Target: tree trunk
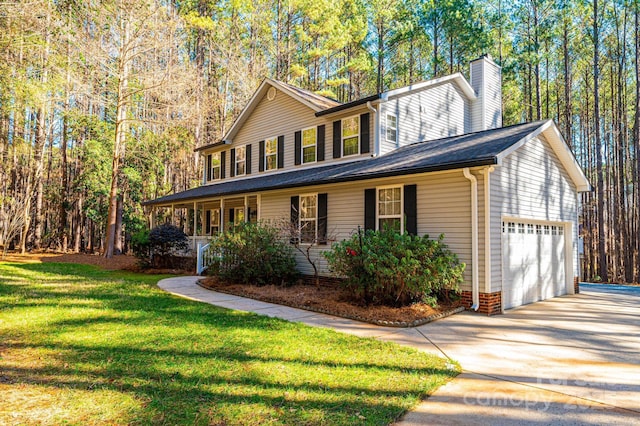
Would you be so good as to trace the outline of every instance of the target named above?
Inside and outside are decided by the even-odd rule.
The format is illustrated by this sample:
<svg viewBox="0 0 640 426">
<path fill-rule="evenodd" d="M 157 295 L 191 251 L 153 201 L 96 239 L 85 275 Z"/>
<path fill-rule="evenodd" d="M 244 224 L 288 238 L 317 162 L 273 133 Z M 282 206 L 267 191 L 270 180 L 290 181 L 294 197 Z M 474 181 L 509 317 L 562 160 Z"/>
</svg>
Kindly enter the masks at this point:
<svg viewBox="0 0 640 426">
<path fill-rule="evenodd" d="M 127 120 L 127 108 L 129 100 L 128 88 L 129 66 L 129 56 L 130 24 L 125 17 L 123 20 L 123 31 L 122 33 L 123 39 L 120 50 L 118 72 L 118 85 L 116 119 L 116 126 L 113 157 L 112 160 L 112 173 L 106 229 L 104 257 L 110 258 L 114 255 L 116 234 L 117 209 L 119 185 L 118 183 L 121 159 L 124 154 L 126 139 L 126 134 L 128 129 Z"/>
<path fill-rule="evenodd" d="M 598 250 L 599 276 L 603 282 L 608 282 L 608 265 L 606 253 L 605 228 L 605 223 L 604 216 L 605 212 L 602 144 L 600 132 L 599 84 L 599 51 L 598 12 L 598 1 L 594 0 L 593 5 L 593 40 L 594 44 L 593 63 L 594 95 L 594 134 L 596 161 L 597 185 L 597 210 L 598 232 Z"/>
</svg>

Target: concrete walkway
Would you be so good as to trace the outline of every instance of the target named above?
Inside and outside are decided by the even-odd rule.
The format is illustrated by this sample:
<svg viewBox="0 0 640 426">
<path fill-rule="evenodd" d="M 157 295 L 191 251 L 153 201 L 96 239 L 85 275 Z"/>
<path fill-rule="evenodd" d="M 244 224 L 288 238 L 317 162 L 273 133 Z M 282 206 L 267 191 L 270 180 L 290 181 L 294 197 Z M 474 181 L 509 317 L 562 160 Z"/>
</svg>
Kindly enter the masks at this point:
<svg viewBox="0 0 640 426">
<path fill-rule="evenodd" d="M 158 286 L 170 293 L 227 308 L 252 312 L 321 327 L 329 327 L 341 332 L 393 342 L 457 360 L 463 368 L 463 373 L 435 393 L 402 419 L 399 425 L 518 425 L 527 424 L 590 425 L 619 424 L 640 425 L 640 294 L 637 290 L 596 285 L 583 286 L 581 294 L 561 297 L 511 310 L 503 315 L 488 317 L 472 313 L 463 313 L 412 329 L 387 328 L 331 316 L 206 290 L 196 284 L 197 277 L 178 277 L 159 281 Z"/>
</svg>

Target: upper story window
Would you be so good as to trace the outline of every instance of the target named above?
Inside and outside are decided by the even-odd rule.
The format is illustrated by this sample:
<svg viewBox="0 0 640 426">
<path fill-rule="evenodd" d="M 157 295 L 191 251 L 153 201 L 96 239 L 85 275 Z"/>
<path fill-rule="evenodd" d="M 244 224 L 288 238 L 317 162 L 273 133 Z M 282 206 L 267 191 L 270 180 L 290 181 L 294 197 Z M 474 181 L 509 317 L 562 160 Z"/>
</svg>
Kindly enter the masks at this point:
<svg viewBox="0 0 640 426">
<path fill-rule="evenodd" d="M 209 180 L 216 180 L 221 178 L 221 161 L 220 152 L 216 153 L 210 154 L 210 169 Z"/>
<path fill-rule="evenodd" d="M 403 229 L 402 222 L 403 217 L 402 212 L 402 187 L 398 186 L 393 187 L 386 187 L 378 188 L 377 193 L 377 226 L 379 230 L 383 230 L 387 227 L 399 232 Z"/>
<path fill-rule="evenodd" d="M 302 131 L 302 164 L 311 163 L 316 162 L 317 131 L 316 127 L 312 127 Z"/>
<path fill-rule="evenodd" d="M 265 170 L 275 170 L 278 166 L 278 142 L 276 137 L 265 140 Z"/>
<path fill-rule="evenodd" d="M 236 176 L 244 175 L 246 172 L 246 146 L 236 148 L 235 154 L 235 166 Z"/>
<path fill-rule="evenodd" d="M 393 114 L 386 114 L 386 140 L 389 142 L 397 143 L 397 116 Z"/>
<path fill-rule="evenodd" d="M 360 136 L 360 116 L 354 116 L 342 120 L 342 156 L 356 155 L 359 154 Z"/>
</svg>

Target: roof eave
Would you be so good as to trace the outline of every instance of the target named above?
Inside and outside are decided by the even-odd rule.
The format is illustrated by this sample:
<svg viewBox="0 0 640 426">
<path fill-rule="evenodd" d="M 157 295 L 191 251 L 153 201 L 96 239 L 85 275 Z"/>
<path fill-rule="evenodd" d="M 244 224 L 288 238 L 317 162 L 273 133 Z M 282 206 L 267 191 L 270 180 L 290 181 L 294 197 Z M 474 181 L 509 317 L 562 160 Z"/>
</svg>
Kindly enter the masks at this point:
<svg viewBox="0 0 640 426">
<path fill-rule="evenodd" d="M 474 167 L 497 165 L 498 161 L 497 157 L 493 156 L 474 160 L 455 162 L 415 168 L 395 169 L 373 173 L 359 174 L 343 177 L 323 179 L 310 182 L 302 182 L 291 184 L 272 185 L 267 188 L 249 190 L 245 189 L 234 190 L 214 195 L 206 194 L 166 200 L 170 195 L 142 203 L 142 205 L 149 206 L 169 205 L 191 201 L 206 197 L 223 197 L 241 194 L 250 192 L 255 193 L 284 189 L 316 186 L 321 185 L 343 183 L 376 179 L 399 176 L 436 172 Z"/>
<path fill-rule="evenodd" d="M 364 105 L 369 102 L 375 103 L 376 101 L 380 101 L 382 96 L 381 94 L 376 94 L 371 96 L 360 99 L 354 101 L 316 112 L 315 115 L 317 117 L 329 115 L 341 112 Z"/>
<path fill-rule="evenodd" d="M 194 149 L 194 152 L 199 152 L 214 148 L 221 146 L 227 145 L 230 143 L 226 140 L 222 140 L 217 142 L 205 145 L 203 145 Z"/>
</svg>

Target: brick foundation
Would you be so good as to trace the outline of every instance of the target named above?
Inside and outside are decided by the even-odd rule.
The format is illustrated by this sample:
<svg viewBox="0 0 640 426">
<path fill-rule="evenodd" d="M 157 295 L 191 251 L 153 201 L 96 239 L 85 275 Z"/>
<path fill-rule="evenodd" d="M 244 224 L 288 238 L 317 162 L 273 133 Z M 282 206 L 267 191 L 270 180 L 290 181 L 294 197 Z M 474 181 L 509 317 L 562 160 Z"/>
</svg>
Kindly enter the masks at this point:
<svg viewBox="0 0 640 426">
<path fill-rule="evenodd" d="M 339 284 L 343 280 L 340 278 L 332 277 L 328 276 L 324 276 L 320 275 L 319 278 L 319 285 L 335 285 Z M 305 285 L 315 285 L 315 277 L 312 275 L 302 274 L 301 279 Z"/>
<path fill-rule="evenodd" d="M 493 293 L 479 293 L 479 307 L 477 312 L 489 315 L 502 314 L 501 292 L 495 292 Z M 472 305 L 472 292 L 468 291 L 463 291 L 461 294 L 461 300 L 464 306 L 468 309 L 470 309 Z"/>
<path fill-rule="evenodd" d="M 574 292 L 575 294 L 579 294 L 580 293 L 579 284 L 579 277 L 575 276 L 574 279 Z"/>
</svg>

